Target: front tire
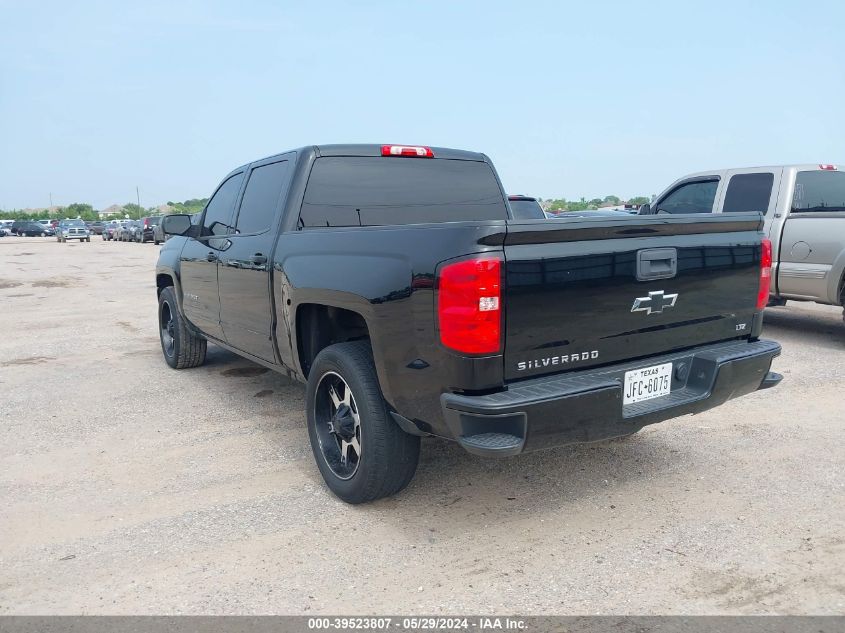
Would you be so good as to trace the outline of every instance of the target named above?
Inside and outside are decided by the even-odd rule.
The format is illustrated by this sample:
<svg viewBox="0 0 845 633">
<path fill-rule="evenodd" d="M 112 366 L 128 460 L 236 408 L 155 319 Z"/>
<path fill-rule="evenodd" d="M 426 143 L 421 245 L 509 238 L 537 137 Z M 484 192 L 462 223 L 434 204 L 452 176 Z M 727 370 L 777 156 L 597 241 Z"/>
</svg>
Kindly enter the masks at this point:
<svg viewBox="0 0 845 633">
<path fill-rule="evenodd" d="M 159 296 L 158 314 L 161 345 L 165 360 L 169 366 L 175 369 L 194 368 L 204 363 L 207 350 L 207 340 L 191 333 L 179 311 L 173 286 L 163 288 Z"/>
<path fill-rule="evenodd" d="M 306 391 L 306 401 L 309 438 L 318 467 L 329 489 L 343 501 L 353 504 L 368 502 L 397 493 L 408 485 L 414 475 L 419 458 L 420 438 L 406 433 L 393 421 L 381 392 L 369 344 L 366 340 L 332 345 L 322 350 L 316 358 L 310 371 Z"/>
</svg>

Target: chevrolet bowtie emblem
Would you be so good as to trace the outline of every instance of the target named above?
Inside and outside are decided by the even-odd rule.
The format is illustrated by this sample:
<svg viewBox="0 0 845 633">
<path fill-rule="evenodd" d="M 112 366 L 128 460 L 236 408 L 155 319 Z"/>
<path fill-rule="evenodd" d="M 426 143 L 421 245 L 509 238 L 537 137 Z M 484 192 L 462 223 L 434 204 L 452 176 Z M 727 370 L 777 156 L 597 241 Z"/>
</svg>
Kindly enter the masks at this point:
<svg viewBox="0 0 845 633">
<path fill-rule="evenodd" d="M 649 292 L 648 297 L 644 297 L 636 298 L 631 309 L 631 312 L 643 311 L 647 314 L 655 313 L 659 314 L 663 312 L 665 308 L 669 308 L 674 307 L 678 297 L 678 293 L 672 294 L 664 294 L 664 291 L 660 290 L 659 291 Z"/>
</svg>

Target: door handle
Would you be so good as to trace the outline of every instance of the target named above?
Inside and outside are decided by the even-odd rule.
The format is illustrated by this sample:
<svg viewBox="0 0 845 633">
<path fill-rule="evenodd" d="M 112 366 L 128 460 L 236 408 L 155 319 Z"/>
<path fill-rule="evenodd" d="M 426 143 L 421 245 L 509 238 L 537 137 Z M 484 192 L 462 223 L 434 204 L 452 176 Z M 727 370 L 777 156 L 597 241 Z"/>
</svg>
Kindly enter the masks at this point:
<svg viewBox="0 0 845 633">
<path fill-rule="evenodd" d="M 262 265 L 267 263 L 267 257 L 260 253 L 256 253 L 251 259 L 252 263 L 258 265 Z"/>
<path fill-rule="evenodd" d="M 212 252 L 209 252 L 206 258 L 208 262 L 213 262 L 217 261 L 218 258 L 216 254 Z"/>
</svg>

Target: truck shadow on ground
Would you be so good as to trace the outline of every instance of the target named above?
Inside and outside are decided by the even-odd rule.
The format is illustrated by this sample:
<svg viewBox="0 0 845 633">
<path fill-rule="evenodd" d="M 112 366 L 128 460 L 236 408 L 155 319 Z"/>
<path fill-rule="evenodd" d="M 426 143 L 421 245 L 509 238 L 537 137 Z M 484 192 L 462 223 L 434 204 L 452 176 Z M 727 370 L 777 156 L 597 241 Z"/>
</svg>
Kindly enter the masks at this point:
<svg viewBox="0 0 845 633">
<path fill-rule="evenodd" d="M 683 463 L 687 469 L 695 462 L 674 444 L 647 434 L 590 444 L 570 445 L 502 459 L 476 457 L 467 453 L 455 443 L 435 438 L 423 438 L 420 462 L 416 475 L 409 488 L 396 497 L 378 503 L 412 505 L 423 504 L 427 509 L 463 506 L 469 513 L 484 507 L 494 514 L 501 511 L 540 512 L 553 511 L 562 506 L 585 502 L 591 506 L 601 505 L 612 506 L 614 497 L 645 480 L 661 480 L 668 471 L 677 470 Z"/>
<path fill-rule="evenodd" d="M 668 472 L 708 466 L 696 463 L 696 454 L 689 455 L 688 444 L 679 444 L 647 428 L 632 436 L 596 443 L 565 446 L 504 459 L 484 458 L 471 455 L 455 443 L 438 438 L 423 438 L 418 470 L 409 487 L 394 497 L 355 507 L 354 512 L 386 511 L 387 515 L 401 507 L 403 520 L 416 515 L 425 526 L 441 512 L 457 513 L 483 520 L 484 516 L 514 513 L 548 513 L 565 506 L 582 502 L 591 506 L 611 506 L 621 491 L 650 480 L 662 481 Z M 292 389 L 304 393 L 304 386 L 216 346 L 209 346 L 205 370 L 226 380 L 230 378 L 252 379 L 243 391 L 244 404 L 253 399 L 252 390 L 261 389 L 274 392 L 277 397 L 264 400 L 266 406 L 280 414 Z M 331 495 L 312 462 L 304 411 L 299 432 L 282 436 L 281 429 L 275 426 L 267 429 L 271 436 L 278 434 L 278 441 L 287 451 L 308 457 L 297 461 L 301 476 Z M 692 418 L 681 418 L 674 423 L 681 424 Z M 460 530 L 460 522 L 451 521 L 456 530 Z"/>
<path fill-rule="evenodd" d="M 798 310 L 792 310 L 788 306 L 767 309 L 764 316 L 763 337 L 768 337 L 778 341 L 780 337 L 799 336 L 803 342 L 826 346 L 832 346 L 838 349 L 845 350 L 845 324 L 841 317 L 841 313 L 809 313 Z"/>
</svg>

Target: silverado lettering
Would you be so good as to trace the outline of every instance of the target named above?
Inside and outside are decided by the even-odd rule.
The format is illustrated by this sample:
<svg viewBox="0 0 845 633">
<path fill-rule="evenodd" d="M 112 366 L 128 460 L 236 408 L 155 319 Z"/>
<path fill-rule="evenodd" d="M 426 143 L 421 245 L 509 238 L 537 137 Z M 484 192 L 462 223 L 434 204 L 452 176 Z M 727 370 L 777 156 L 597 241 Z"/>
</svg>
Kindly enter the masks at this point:
<svg viewBox="0 0 845 633">
<path fill-rule="evenodd" d="M 561 355 L 534 360 L 522 361 L 517 364 L 518 371 L 523 371 L 528 369 L 543 368 L 556 365 L 598 358 L 599 353 L 596 349 L 590 352 L 576 353 L 565 355 Z"/>
</svg>

